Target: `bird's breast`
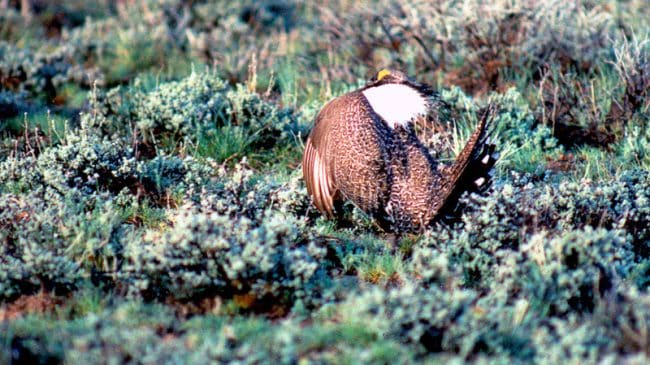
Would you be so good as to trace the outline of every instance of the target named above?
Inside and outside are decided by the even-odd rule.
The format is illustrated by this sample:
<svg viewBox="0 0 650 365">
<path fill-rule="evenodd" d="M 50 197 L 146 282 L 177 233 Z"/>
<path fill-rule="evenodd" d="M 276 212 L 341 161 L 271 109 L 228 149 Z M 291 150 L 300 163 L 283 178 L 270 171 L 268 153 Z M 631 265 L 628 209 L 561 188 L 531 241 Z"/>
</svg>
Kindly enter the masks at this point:
<svg viewBox="0 0 650 365">
<path fill-rule="evenodd" d="M 406 85 L 400 84 L 386 84 L 362 90 L 362 93 L 375 113 L 383 119 L 391 128 L 395 128 L 399 126 L 405 126 L 414 119 L 419 116 L 426 114 L 428 105 L 427 100 L 416 90 Z"/>
</svg>

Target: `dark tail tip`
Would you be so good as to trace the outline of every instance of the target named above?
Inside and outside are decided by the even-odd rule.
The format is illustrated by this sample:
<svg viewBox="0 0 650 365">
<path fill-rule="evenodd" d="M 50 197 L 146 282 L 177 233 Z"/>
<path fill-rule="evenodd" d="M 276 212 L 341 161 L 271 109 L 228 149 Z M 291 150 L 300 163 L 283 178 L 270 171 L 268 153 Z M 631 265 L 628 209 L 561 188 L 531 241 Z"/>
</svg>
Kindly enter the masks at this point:
<svg viewBox="0 0 650 365">
<path fill-rule="evenodd" d="M 499 157 L 493 138 L 495 128 L 494 121 L 498 110 L 496 105 L 492 103 L 479 112 L 481 117 L 477 126 L 462 152 L 460 153 L 449 177 L 449 185 L 450 191 L 440 212 L 441 218 L 448 221 L 453 217 L 457 217 L 459 212 L 458 201 L 465 192 L 474 193 L 484 193 L 491 185 L 494 172 L 494 167 Z"/>
</svg>

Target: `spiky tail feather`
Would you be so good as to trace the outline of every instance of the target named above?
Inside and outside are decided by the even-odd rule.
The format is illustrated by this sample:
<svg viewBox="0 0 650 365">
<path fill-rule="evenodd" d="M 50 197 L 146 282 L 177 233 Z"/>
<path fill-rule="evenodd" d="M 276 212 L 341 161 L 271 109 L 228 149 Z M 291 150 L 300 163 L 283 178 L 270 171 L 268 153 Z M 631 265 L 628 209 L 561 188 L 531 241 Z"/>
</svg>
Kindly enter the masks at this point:
<svg viewBox="0 0 650 365">
<path fill-rule="evenodd" d="M 453 220 L 458 214 L 457 208 L 460 197 L 466 192 L 483 192 L 489 188 L 493 172 L 493 168 L 499 156 L 495 151 L 496 145 L 490 141 L 490 136 L 493 130 L 492 122 L 496 114 L 496 105 L 490 104 L 484 111 L 476 128 L 463 149 L 450 169 L 442 189 L 442 197 L 433 208 L 435 219 Z"/>
</svg>

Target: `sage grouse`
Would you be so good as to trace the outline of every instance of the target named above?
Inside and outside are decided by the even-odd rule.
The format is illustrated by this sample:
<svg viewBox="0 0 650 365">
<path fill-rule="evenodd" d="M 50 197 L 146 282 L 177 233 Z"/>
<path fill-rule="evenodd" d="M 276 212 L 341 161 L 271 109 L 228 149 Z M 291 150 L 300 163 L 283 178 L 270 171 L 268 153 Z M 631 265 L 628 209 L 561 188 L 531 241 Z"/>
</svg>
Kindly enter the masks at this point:
<svg viewBox="0 0 650 365">
<path fill-rule="evenodd" d="M 484 114 L 464 148 L 452 166 L 443 166 L 431 156 L 416 136 L 414 128 L 414 119 L 427 115 L 433 100 L 433 93 L 429 87 L 415 81 L 398 71 L 384 69 L 378 72 L 364 87 L 333 99 L 319 113 L 306 144 L 302 166 L 308 192 L 318 210 L 331 218 L 344 201 L 349 200 L 376 219 L 380 226 L 387 231 L 404 232 L 421 230 L 443 215 L 453 212 L 463 191 L 478 191 L 488 187 L 492 170 L 496 160 L 495 146 L 489 142 L 488 113 Z"/>
</svg>

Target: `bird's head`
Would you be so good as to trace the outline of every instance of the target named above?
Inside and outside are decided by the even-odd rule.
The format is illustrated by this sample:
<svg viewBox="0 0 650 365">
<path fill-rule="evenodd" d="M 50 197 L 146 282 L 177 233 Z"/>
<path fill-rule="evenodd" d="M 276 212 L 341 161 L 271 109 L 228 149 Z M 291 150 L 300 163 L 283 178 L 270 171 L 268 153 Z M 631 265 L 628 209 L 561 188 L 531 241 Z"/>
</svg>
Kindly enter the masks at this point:
<svg viewBox="0 0 650 365">
<path fill-rule="evenodd" d="M 382 69 L 373 76 L 361 90 L 372 108 L 392 129 L 398 126 L 405 126 L 412 122 L 415 118 L 427 114 L 433 103 L 434 92 L 428 85 L 417 82 L 400 71 L 388 69 Z"/>
<path fill-rule="evenodd" d="M 366 88 L 392 84 L 404 85 L 414 89 L 426 97 L 431 97 L 434 93 L 430 86 L 416 81 L 402 72 L 397 70 L 385 68 L 377 72 L 367 83 Z"/>
</svg>

